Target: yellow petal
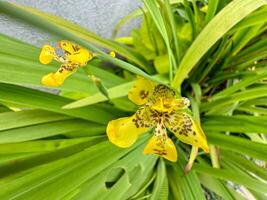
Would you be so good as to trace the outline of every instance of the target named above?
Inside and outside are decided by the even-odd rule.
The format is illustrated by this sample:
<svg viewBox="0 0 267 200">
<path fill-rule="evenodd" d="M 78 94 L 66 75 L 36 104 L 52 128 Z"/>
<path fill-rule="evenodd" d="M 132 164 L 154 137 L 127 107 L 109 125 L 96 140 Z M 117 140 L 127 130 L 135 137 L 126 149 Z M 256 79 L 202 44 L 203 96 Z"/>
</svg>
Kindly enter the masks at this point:
<svg viewBox="0 0 267 200">
<path fill-rule="evenodd" d="M 90 61 L 93 57 L 93 54 L 86 49 L 82 48 L 81 47 L 78 51 L 73 54 L 67 55 L 67 60 L 71 61 L 70 62 L 79 64 L 81 66 L 85 66 L 89 60 Z"/>
<path fill-rule="evenodd" d="M 162 84 L 158 84 L 154 89 L 153 94 L 153 99 L 154 101 L 159 98 L 169 99 L 172 100 L 176 98 L 177 94 L 173 89 L 168 87 L 168 86 Z"/>
<path fill-rule="evenodd" d="M 190 101 L 186 98 L 183 97 L 178 99 L 172 98 L 174 99 L 170 99 L 163 97 L 159 97 L 154 101 L 152 102 L 155 102 L 151 105 L 152 109 L 156 110 L 160 112 L 171 112 L 175 110 L 179 110 L 188 108 L 189 104 L 190 106 Z"/>
<path fill-rule="evenodd" d="M 67 77 L 68 77 L 76 71 L 76 69 L 68 70 L 69 69 L 65 67 L 67 66 L 62 65 L 58 71 L 54 73 L 50 73 L 46 75 L 42 78 L 42 84 L 46 86 L 55 87 L 61 86 L 64 82 Z"/>
<path fill-rule="evenodd" d="M 170 161 L 175 162 L 177 161 L 177 153 L 176 148 L 174 144 L 170 138 L 167 138 L 165 142 L 164 146 L 158 144 L 158 141 L 156 136 L 153 136 L 149 141 L 144 150 L 144 154 L 156 154 Z"/>
<path fill-rule="evenodd" d="M 54 75 L 56 73 L 50 73 L 42 77 L 42 81 L 41 81 L 43 85 L 52 87 L 56 87 L 60 86 L 60 83 L 59 83 L 55 80 Z"/>
<path fill-rule="evenodd" d="M 93 54 L 91 52 L 77 44 L 64 40 L 63 40 L 59 42 L 60 49 L 61 47 L 66 53 L 67 60 L 70 62 L 78 64 L 81 66 L 83 66 L 87 64 L 87 62 L 93 58 Z"/>
<path fill-rule="evenodd" d="M 62 48 L 62 49 L 70 54 L 74 54 L 75 52 L 76 46 L 78 47 L 80 46 L 76 44 L 66 40 L 62 40 L 58 43 L 60 48 Z"/>
<path fill-rule="evenodd" d="M 114 120 L 113 120 L 109 122 L 106 130 L 108 138 L 114 144 L 122 148 L 126 148 L 132 145 L 137 139 L 140 134 L 147 132 L 150 128 L 146 127 L 139 127 L 137 128 L 133 120 L 135 119 L 135 114 L 134 116 L 121 118 Z"/>
<path fill-rule="evenodd" d="M 196 147 L 200 147 L 201 148 L 207 153 L 209 153 L 209 146 L 208 146 L 206 137 L 204 133 L 204 132 L 201 127 L 197 122 L 193 122 L 194 124 L 195 129 L 197 134 L 200 141 L 198 145 L 196 145 Z"/>
<path fill-rule="evenodd" d="M 53 59 L 55 54 L 55 50 L 52 46 L 46 45 L 44 45 L 39 56 L 39 61 L 43 64 L 50 64 L 48 63 L 52 62 Z"/>
<path fill-rule="evenodd" d="M 153 92 L 153 90 L 156 84 L 155 83 L 140 76 L 138 76 L 136 81 L 135 81 L 133 86 L 130 90 L 128 94 L 128 98 L 134 103 L 138 105 L 142 105 L 146 103 Z"/>
<path fill-rule="evenodd" d="M 135 122 L 136 126 L 141 127 L 151 127 L 151 128 L 156 126 L 157 124 L 157 120 L 154 119 L 156 118 L 150 117 L 158 114 L 153 111 L 149 105 L 145 105 L 143 106 L 142 106 L 137 110 L 135 114 L 135 118 L 132 120 Z"/>
<path fill-rule="evenodd" d="M 177 95 L 175 91 L 172 89 L 164 85 L 160 84 L 154 88 L 153 94 L 149 100 L 150 104 L 151 102 L 151 107 L 155 110 L 159 111 L 160 112 L 170 112 L 174 110 L 178 109 L 178 106 L 181 100 L 177 99 Z"/>
<path fill-rule="evenodd" d="M 176 111 L 165 124 L 170 131 L 174 133 L 177 138 L 184 143 L 192 145 L 192 146 L 201 148 L 207 153 L 209 152 L 209 148 L 207 142 L 206 137 L 204 133 L 199 124 L 194 121 L 189 114 L 188 114 L 184 112 Z"/>
<path fill-rule="evenodd" d="M 159 97 L 152 106 L 153 109 L 158 111 L 161 112 L 172 112 L 170 111 L 174 110 L 174 108 L 173 104 L 174 104 L 172 99 L 166 99 L 163 97 Z"/>
</svg>

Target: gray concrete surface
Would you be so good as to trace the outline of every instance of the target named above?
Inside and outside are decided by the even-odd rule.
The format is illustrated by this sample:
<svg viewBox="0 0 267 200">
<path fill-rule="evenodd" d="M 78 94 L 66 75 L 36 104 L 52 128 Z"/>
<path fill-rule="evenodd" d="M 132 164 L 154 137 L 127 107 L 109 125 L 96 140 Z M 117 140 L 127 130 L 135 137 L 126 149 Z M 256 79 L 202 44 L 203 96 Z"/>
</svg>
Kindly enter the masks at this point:
<svg viewBox="0 0 267 200">
<path fill-rule="evenodd" d="M 86 28 L 98 34 L 103 37 L 108 38 L 111 36 L 111 32 L 113 28 L 120 18 L 127 15 L 132 11 L 138 8 L 142 3 L 138 0 L 8 0 L 6 1 L 18 3 L 24 5 L 30 6 L 41 10 L 64 18 L 81 25 Z M 54 37 L 24 23 L 15 21 L 0 14 L 0 32 L 19 39 L 36 45 L 40 45 Z M 130 24 L 126 26 L 120 31 L 119 35 L 126 35 L 132 27 L 139 25 L 139 20 L 134 20 Z"/>
</svg>

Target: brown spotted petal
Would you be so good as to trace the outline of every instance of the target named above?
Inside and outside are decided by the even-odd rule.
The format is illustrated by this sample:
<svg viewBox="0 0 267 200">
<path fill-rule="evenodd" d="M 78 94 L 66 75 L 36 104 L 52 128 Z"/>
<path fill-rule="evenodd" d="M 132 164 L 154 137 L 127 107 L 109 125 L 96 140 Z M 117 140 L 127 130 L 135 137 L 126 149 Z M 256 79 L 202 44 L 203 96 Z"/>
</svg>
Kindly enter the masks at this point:
<svg viewBox="0 0 267 200">
<path fill-rule="evenodd" d="M 114 144 L 120 147 L 125 148 L 130 146 L 137 140 L 138 136 L 149 131 L 152 127 L 156 125 L 156 123 L 153 119 L 152 114 L 153 116 L 153 112 L 150 108 L 150 107 L 145 105 L 145 106 L 140 107 L 134 115 L 130 117 L 118 118 L 120 119 L 113 120 L 108 123 L 107 130 L 107 134 L 110 141 Z"/>
<path fill-rule="evenodd" d="M 42 77 L 42 84 L 46 86 L 55 87 L 61 86 L 68 77 L 77 71 L 77 66 L 73 65 L 75 66 L 64 64 L 62 64 L 60 68 L 54 73 L 50 73 Z"/>
<path fill-rule="evenodd" d="M 170 113 L 171 112 L 174 110 L 179 110 L 188 108 L 190 104 L 190 102 L 187 98 L 181 97 L 179 98 L 176 92 L 172 89 L 164 85 L 160 84 L 156 86 L 153 92 L 153 94 L 150 98 L 148 103 L 150 104 L 153 109 L 163 113 L 168 112 Z"/>
<path fill-rule="evenodd" d="M 130 90 L 128 94 L 128 98 L 134 103 L 138 105 L 144 105 L 148 100 L 150 96 L 151 96 L 155 86 L 155 83 L 140 76 L 138 76 L 136 81 L 135 81 L 133 86 Z"/>
<path fill-rule="evenodd" d="M 156 101 L 163 98 L 167 100 L 168 99 L 172 100 L 175 99 L 177 94 L 176 93 L 173 89 L 170 88 L 165 85 L 161 84 L 157 84 L 159 85 L 156 85 L 153 91 L 153 93 L 149 100 L 150 101 L 153 103 L 156 103 Z"/>
<path fill-rule="evenodd" d="M 192 146 L 202 148 L 205 152 L 209 152 L 209 146 L 208 148 L 206 137 L 203 131 L 200 126 L 192 119 L 190 115 L 184 112 L 177 111 L 172 114 L 167 122 L 165 122 L 166 127 L 172 132 L 173 132 L 178 139 L 184 143 L 192 145 Z"/>
<path fill-rule="evenodd" d="M 144 105 L 137 110 L 135 114 L 135 118 L 133 120 L 137 128 L 141 127 L 144 128 L 152 127 L 156 126 L 160 119 L 159 118 L 159 117 L 155 111 L 151 109 L 151 107 L 147 105 Z"/>
<path fill-rule="evenodd" d="M 146 146 L 144 150 L 144 154 L 156 154 L 170 161 L 175 162 L 177 161 L 177 153 L 176 148 L 174 144 L 171 139 L 167 136 L 167 132 L 165 126 L 164 128 L 163 124 L 158 124 L 156 128 L 155 129 L 154 135 L 149 141 Z"/>
</svg>

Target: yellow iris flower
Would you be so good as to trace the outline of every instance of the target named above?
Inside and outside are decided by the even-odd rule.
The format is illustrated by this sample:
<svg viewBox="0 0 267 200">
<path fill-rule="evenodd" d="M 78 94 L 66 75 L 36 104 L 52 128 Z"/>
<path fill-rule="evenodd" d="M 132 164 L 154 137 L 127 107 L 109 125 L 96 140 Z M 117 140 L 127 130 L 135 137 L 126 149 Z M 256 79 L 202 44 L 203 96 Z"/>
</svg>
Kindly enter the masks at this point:
<svg viewBox="0 0 267 200">
<path fill-rule="evenodd" d="M 42 84 L 48 86 L 56 87 L 62 85 L 67 77 L 68 77 L 75 72 L 76 72 L 79 67 L 81 67 L 85 66 L 88 62 L 89 61 L 93 59 L 93 55 L 91 52 L 77 44 L 64 40 L 63 40 L 58 43 L 58 47 L 56 48 L 53 47 L 49 45 L 44 45 L 39 56 L 39 61 L 43 64 L 48 64 L 55 60 L 62 63 L 62 64 L 58 70 L 54 73 L 50 73 L 46 75 L 42 78 Z M 61 54 L 57 53 L 57 49 L 62 51 Z"/>
<path fill-rule="evenodd" d="M 177 159 L 177 151 L 175 145 L 172 140 L 168 137 L 167 130 L 173 133 L 180 141 L 198 148 L 202 148 L 205 152 L 209 152 L 209 149 L 205 135 L 199 124 L 193 120 L 191 116 L 186 111 L 190 104 L 190 101 L 186 98 L 182 97 L 178 97 L 175 91 L 162 84 L 156 84 L 148 80 L 138 77 L 138 78 L 134 85 L 127 95 L 129 99 L 136 104 L 141 106 L 133 116 L 116 119 L 109 122 L 106 130 L 109 140 L 114 144 L 120 147 L 125 148 L 129 147 L 137 140 L 138 136 L 152 129 L 154 130 L 154 134 L 144 149 L 144 154 L 156 154 L 168 160 L 175 162 Z"/>
</svg>

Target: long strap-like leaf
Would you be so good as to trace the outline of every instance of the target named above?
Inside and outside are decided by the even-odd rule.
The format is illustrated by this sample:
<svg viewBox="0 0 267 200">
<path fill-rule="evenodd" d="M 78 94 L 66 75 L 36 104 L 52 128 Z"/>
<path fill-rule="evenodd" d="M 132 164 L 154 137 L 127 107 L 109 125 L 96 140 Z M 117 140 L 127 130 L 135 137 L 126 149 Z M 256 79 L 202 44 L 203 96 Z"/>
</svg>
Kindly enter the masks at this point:
<svg viewBox="0 0 267 200">
<path fill-rule="evenodd" d="M 202 31 L 190 47 L 183 58 L 177 71 L 175 75 L 174 82 L 173 80 L 172 86 L 179 89 L 182 83 L 188 76 L 190 72 L 193 68 L 199 61 L 202 57 L 210 48 L 213 45 L 228 31 L 236 24 L 249 14 L 258 8 L 266 4 L 267 4 L 267 0 L 234 0 L 229 4 L 217 15 L 210 22 Z"/>
</svg>

